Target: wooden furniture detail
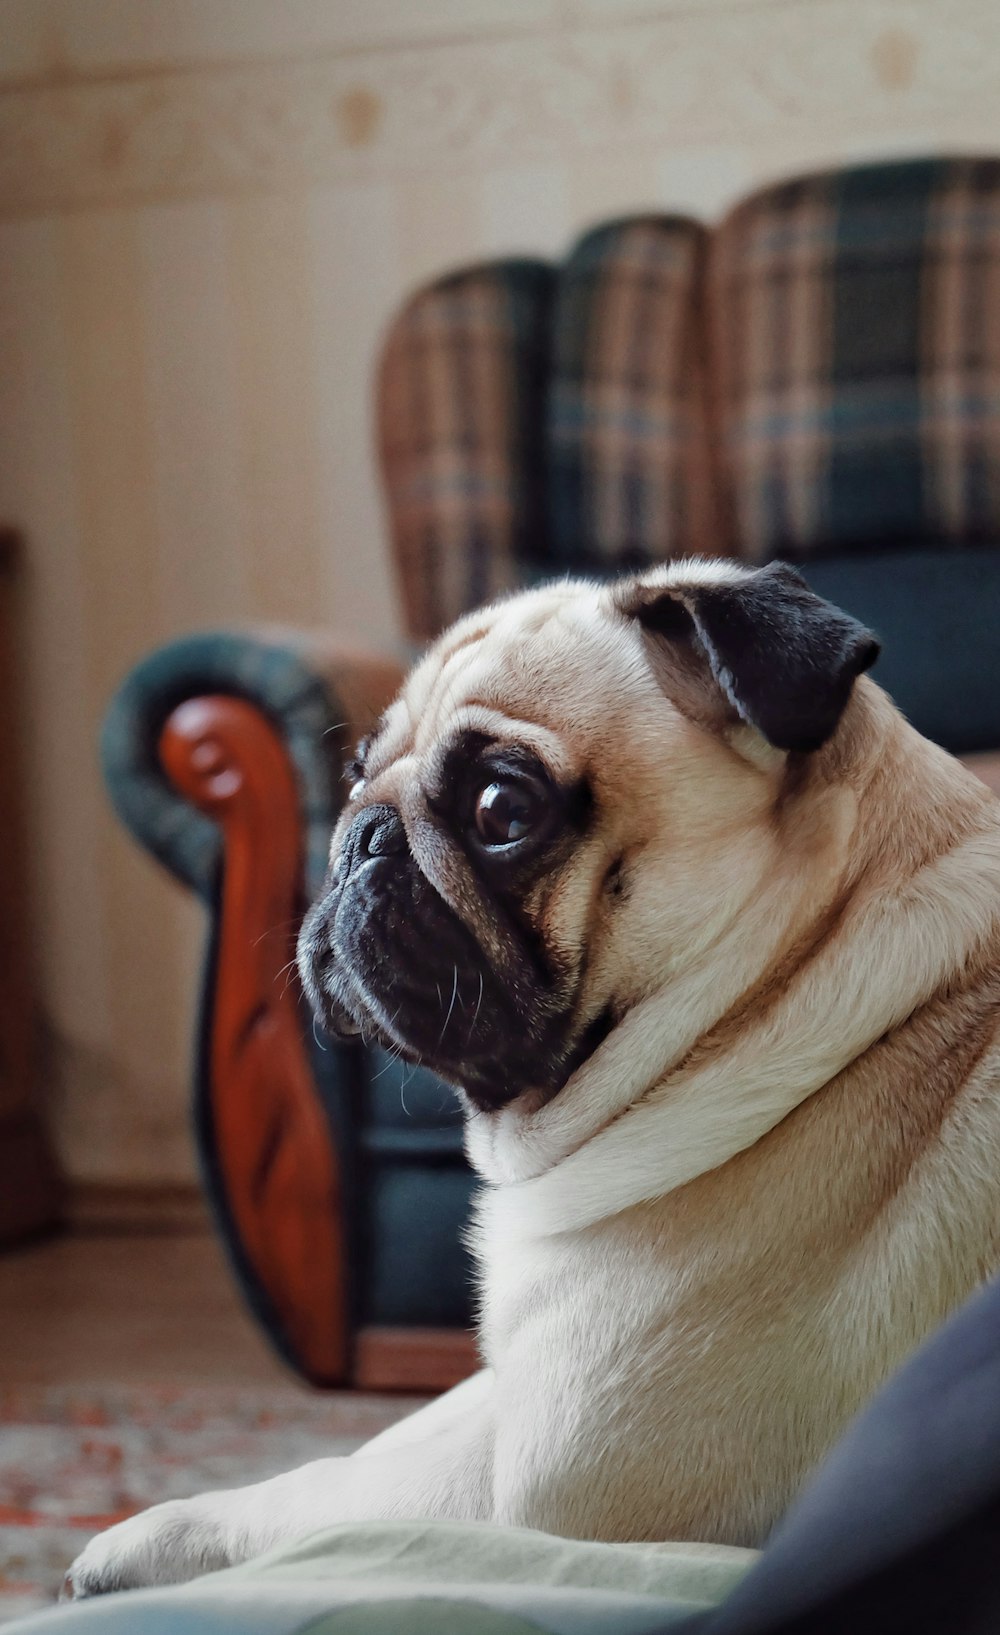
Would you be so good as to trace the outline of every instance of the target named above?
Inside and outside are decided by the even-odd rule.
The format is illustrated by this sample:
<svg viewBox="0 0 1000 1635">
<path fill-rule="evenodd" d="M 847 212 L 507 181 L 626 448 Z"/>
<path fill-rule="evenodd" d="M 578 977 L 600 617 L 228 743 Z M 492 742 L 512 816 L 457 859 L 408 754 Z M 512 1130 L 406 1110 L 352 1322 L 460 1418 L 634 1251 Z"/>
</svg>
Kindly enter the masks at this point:
<svg viewBox="0 0 1000 1635">
<path fill-rule="evenodd" d="M 0 529 L 0 1243 L 17 1240 L 52 1223 L 58 1215 L 60 1189 L 35 1100 L 38 1082 L 38 1014 L 32 979 L 32 963 L 25 884 L 27 867 L 24 826 L 18 798 L 25 785 L 18 751 L 19 722 L 15 627 L 17 544 L 14 532 Z"/>
<path fill-rule="evenodd" d="M 324 1385 L 352 1384 L 371 1390 L 440 1390 L 455 1384 L 479 1367 L 473 1335 L 461 1330 L 367 1327 L 352 1337 L 348 1321 L 342 1204 L 337 1156 L 318 1101 L 303 1040 L 304 1018 L 292 960 L 302 912 L 302 830 L 294 770 L 278 734 L 259 710 L 243 700 L 223 695 L 188 699 L 171 714 L 160 737 L 160 757 L 173 785 L 223 830 L 224 862 L 208 1069 L 215 1142 L 227 1201 L 258 1278 L 313 1382 Z"/>
<path fill-rule="evenodd" d="M 293 770 L 281 740 L 258 709 L 230 695 L 186 700 L 169 717 L 159 742 L 162 761 L 175 786 L 222 828 L 224 861 L 208 1073 L 211 1113 L 226 1199 L 256 1274 L 312 1381 L 328 1385 L 343 1383 L 349 1374 L 349 1341 L 338 1163 L 302 1043 L 302 1022 L 292 960 L 301 912 L 302 867 L 298 795 Z"/>
<path fill-rule="evenodd" d="M 449 1389 L 482 1367 L 474 1334 L 459 1330 L 372 1326 L 361 1328 L 356 1337 L 352 1383 L 362 1389 L 373 1390 L 436 1391 Z"/>
</svg>

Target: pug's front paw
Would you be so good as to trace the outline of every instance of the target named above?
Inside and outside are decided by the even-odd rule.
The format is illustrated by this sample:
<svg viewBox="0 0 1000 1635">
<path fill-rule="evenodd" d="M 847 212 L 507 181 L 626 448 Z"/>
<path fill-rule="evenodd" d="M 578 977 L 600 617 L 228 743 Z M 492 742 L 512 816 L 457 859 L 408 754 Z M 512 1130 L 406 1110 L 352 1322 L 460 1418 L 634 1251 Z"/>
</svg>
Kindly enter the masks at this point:
<svg viewBox="0 0 1000 1635">
<path fill-rule="evenodd" d="M 203 1498 L 165 1502 L 125 1521 L 94 1537 L 74 1562 L 64 1580 L 63 1599 L 82 1599 L 126 1589 L 179 1583 L 232 1564 L 235 1558 L 220 1517 Z"/>
</svg>

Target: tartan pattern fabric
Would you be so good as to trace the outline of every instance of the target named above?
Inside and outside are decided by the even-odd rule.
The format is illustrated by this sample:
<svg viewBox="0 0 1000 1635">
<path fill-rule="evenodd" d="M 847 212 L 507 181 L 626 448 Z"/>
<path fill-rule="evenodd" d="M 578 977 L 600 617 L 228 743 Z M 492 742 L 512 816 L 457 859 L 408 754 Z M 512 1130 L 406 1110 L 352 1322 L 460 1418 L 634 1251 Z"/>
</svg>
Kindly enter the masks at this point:
<svg viewBox="0 0 1000 1635">
<path fill-rule="evenodd" d="M 708 530 L 703 513 L 705 499 L 703 373 L 696 303 L 707 233 L 691 220 L 654 216 L 616 222 L 596 229 L 581 240 L 561 268 L 554 302 L 551 377 L 547 411 L 549 522 L 547 564 L 564 570 L 621 571 L 690 551 Z"/>
<path fill-rule="evenodd" d="M 1000 538 L 1000 160 L 967 158 L 865 166 L 799 179 L 762 192 L 738 207 L 717 230 L 711 251 L 710 320 L 720 473 L 740 554 L 757 561 L 778 555 L 798 557 L 901 543 L 975 543 Z"/>
<path fill-rule="evenodd" d="M 454 274 L 417 293 L 390 328 L 383 355 L 378 393 L 381 454 L 394 548 L 409 633 L 417 640 L 429 639 L 462 613 L 502 591 L 567 571 L 610 573 L 692 550 L 705 537 L 720 549 L 718 533 L 706 521 L 709 492 L 700 327 L 695 313 L 706 234 L 696 223 L 673 217 L 646 217 L 606 225 L 585 236 L 559 269 L 519 260 Z"/>
<path fill-rule="evenodd" d="M 409 635 L 418 641 L 430 638 L 461 613 L 522 582 L 521 562 L 530 556 L 544 530 L 542 418 L 554 270 L 540 262 L 512 261 L 473 269 L 440 280 L 411 299 L 389 331 L 382 358 L 378 396 L 381 455 L 395 553 Z"/>
<path fill-rule="evenodd" d="M 607 573 L 698 550 L 762 560 L 904 544 L 971 544 L 1000 539 L 1000 160 L 961 158 L 870 165 L 806 177 L 764 190 L 736 208 L 714 233 L 680 217 L 646 216 L 606 224 L 587 234 L 557 269 L 526 261 L 501 262 L 445 278 L 414 297 L 389 331 L 379 396 L 383 459 L 396 554 L 411 635 L 426 640 L 466 609 L 506 589 L 563 571 Z"/>
</svg>

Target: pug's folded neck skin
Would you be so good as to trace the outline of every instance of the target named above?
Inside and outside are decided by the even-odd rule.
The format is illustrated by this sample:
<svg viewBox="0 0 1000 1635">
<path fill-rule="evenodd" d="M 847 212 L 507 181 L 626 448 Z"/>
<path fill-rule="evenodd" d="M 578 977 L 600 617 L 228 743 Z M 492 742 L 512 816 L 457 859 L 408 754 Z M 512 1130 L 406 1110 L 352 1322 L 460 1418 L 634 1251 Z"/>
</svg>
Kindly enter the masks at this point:
<svg viewBox="0 0 1000 1635">
<path fill-rule="evenodd" d="M 570 580 L 512 597 L 458 622 L 426 655 L 359 754 L 350 800 L 333 837 L 328 888 L 305 920 L 299 966 L 315 1011 L 332 1031 L 357 1031 L 454 1082 L 466 1099 L 468 1156 L 486 1182 L 493 1227 L 516 1239 L 581 1227 L 679 1187 L 751 1146 L 926 1002 L 996 928 L 997 830 L 988 791 L 909 727 L 865 673 L 879 652 L 874 635 L 815 596 L 787 565 L 751 571 L 728 562 L 684 561 L 605 588 Z"/>
</svg>

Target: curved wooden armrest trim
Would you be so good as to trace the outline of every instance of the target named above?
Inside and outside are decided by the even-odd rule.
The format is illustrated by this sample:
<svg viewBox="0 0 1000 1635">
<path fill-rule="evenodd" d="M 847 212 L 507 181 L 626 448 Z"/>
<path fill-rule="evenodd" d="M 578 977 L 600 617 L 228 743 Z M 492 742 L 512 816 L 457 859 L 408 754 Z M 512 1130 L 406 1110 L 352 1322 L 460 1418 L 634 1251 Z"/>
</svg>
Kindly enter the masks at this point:
<svg viewBox="0 0 1000 1635">
<path fill-rule="evenodd" d="M 303 1370 L 317 1383 L 341 1383 L 347 1376 L 349 1346 L 339 1170 L 330 1132 L 316 1094 L 304 1045 L 294 961 L 295 938 L 301 915 L 302 846 L 298 793 L 290 759 L 274 728 L 252 704 L 229 696 L 210 696 L 184 701 L 168 719 L 159 742 L 162 762 L 173 783 L 223 830 L 224 852 L 220 931 L 210 1051 L 210 1100 L 218 1162 L 229 1208 L 245 1251 Z"/>
</svg>

